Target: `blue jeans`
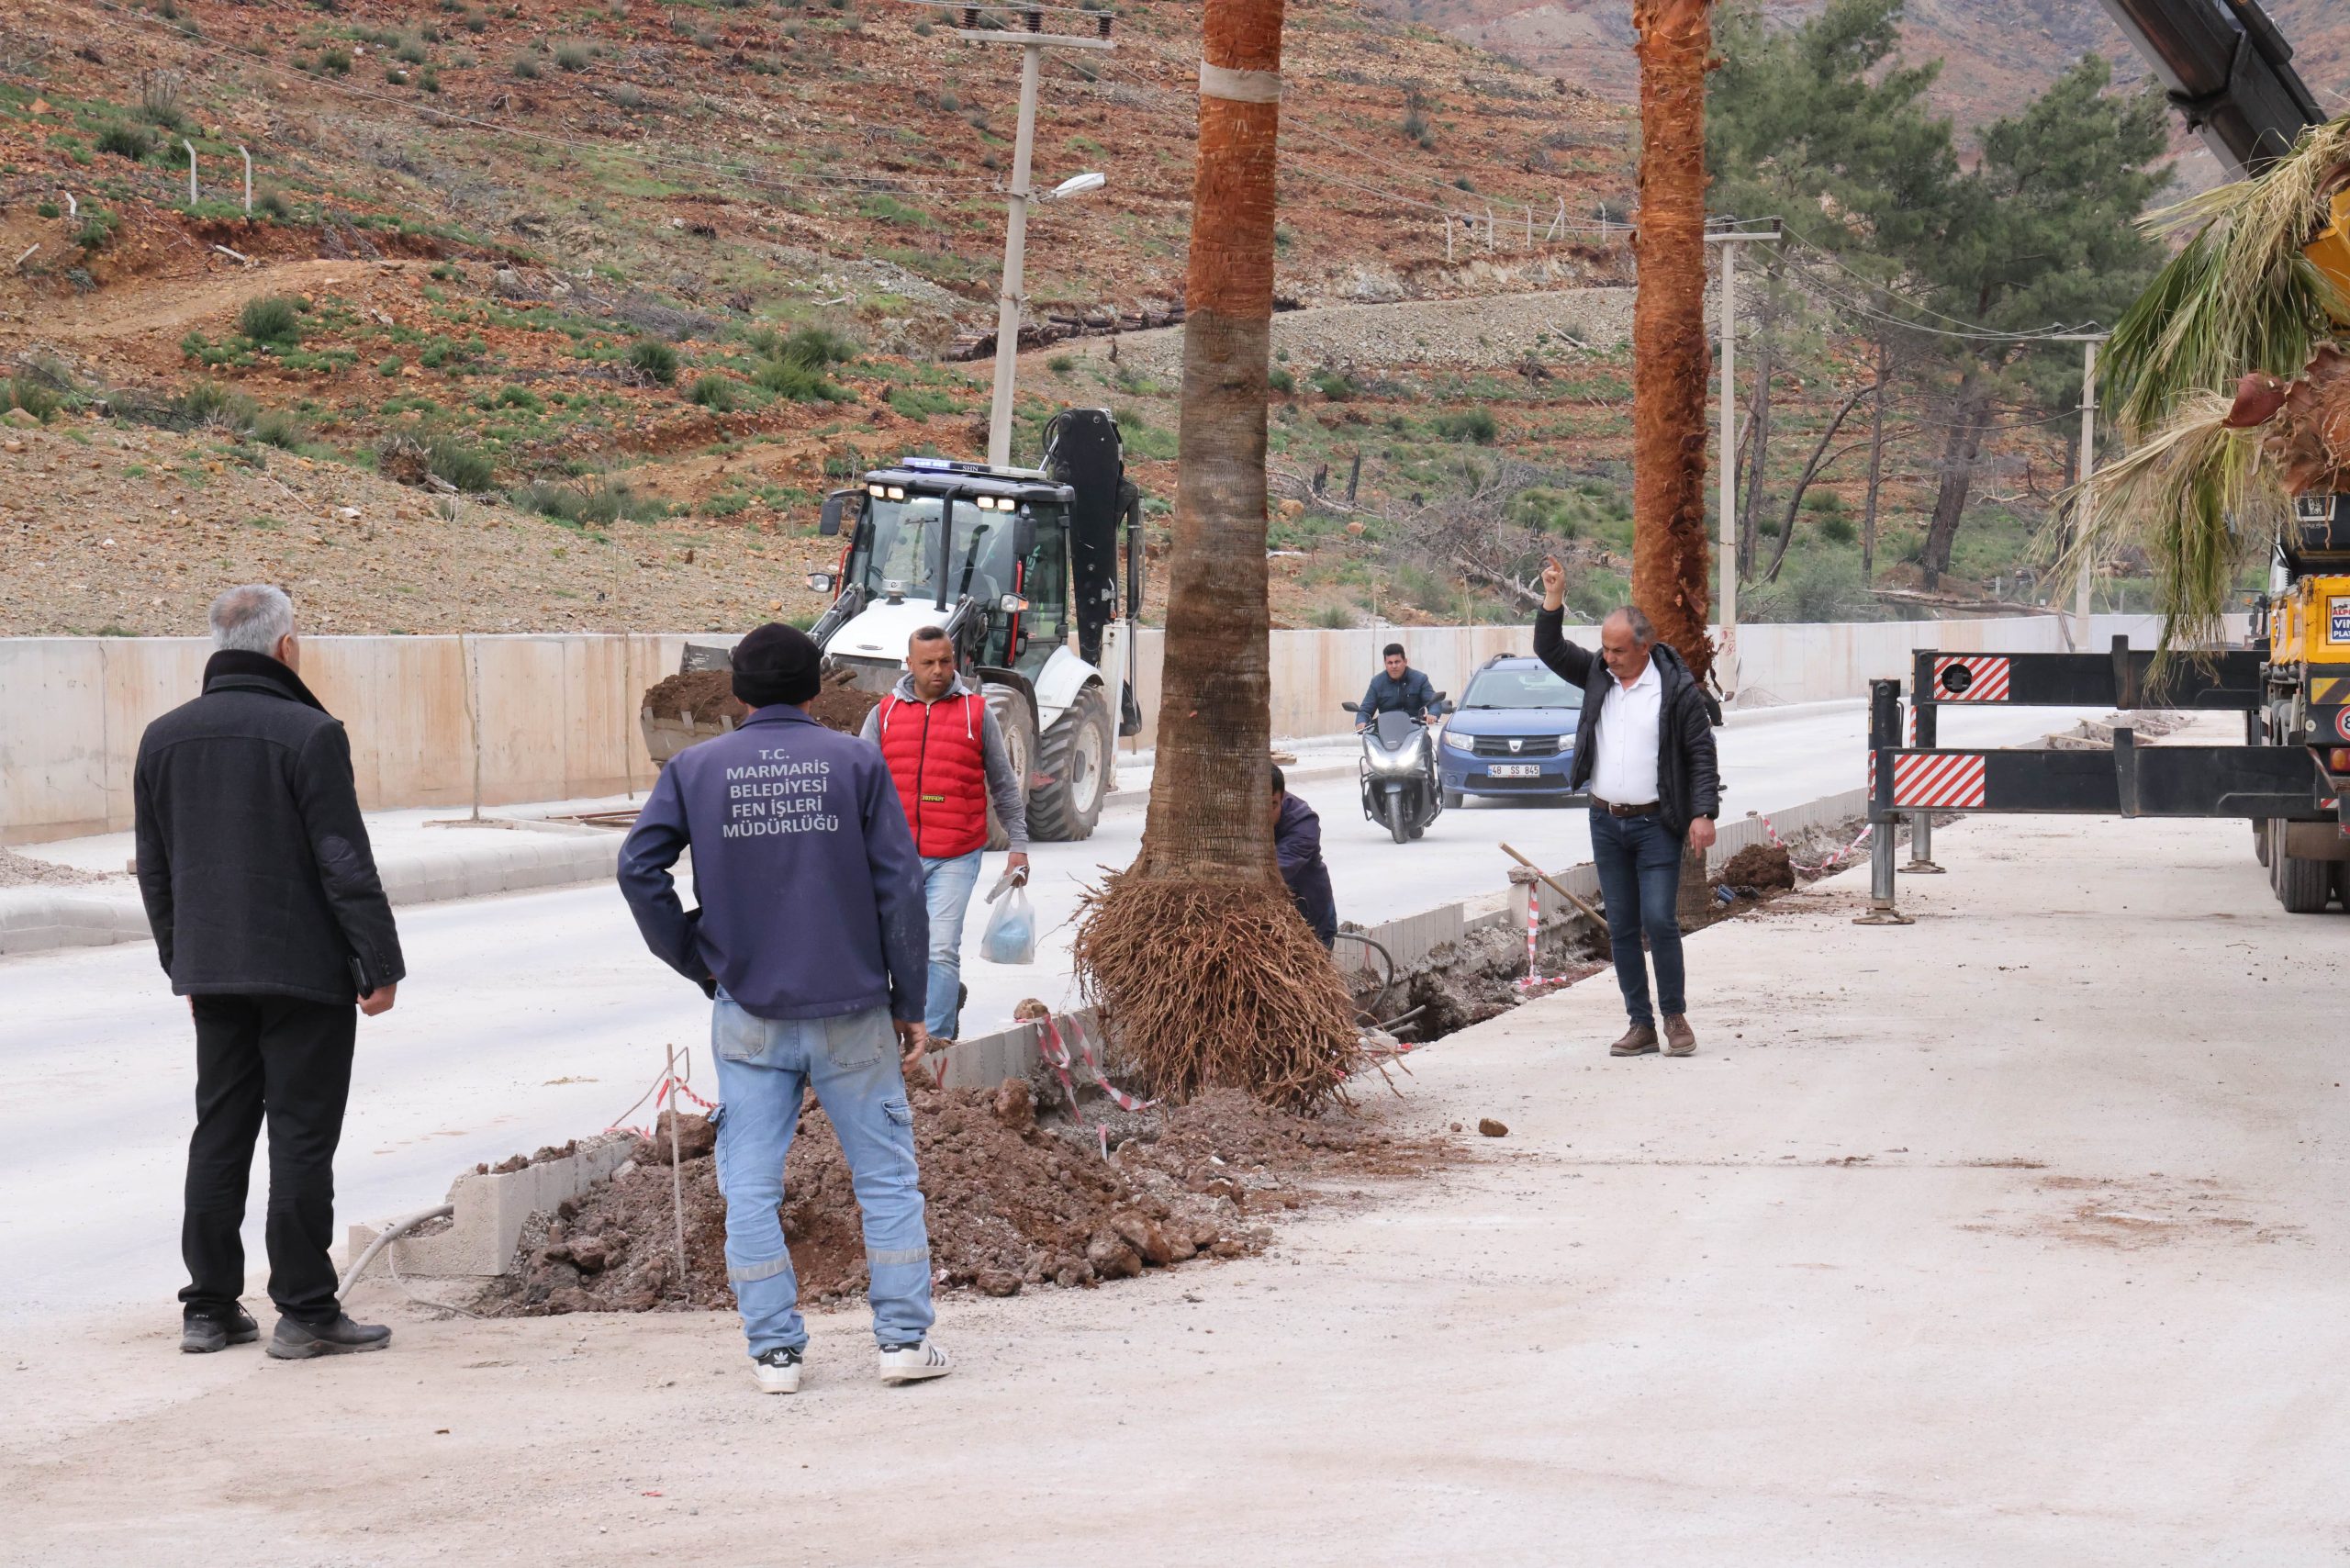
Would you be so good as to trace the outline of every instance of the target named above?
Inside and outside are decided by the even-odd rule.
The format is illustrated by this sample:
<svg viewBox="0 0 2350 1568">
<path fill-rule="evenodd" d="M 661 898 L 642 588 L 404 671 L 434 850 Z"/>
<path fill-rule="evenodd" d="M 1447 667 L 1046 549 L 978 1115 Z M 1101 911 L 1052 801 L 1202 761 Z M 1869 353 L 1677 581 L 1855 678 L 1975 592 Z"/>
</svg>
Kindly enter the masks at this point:
<svg viewBox="0 0 2350 1568">
<path fill-rule="evenodd" d="M 922 859 L 929 926 L 929 977 L 924 1025 L 933 1036 L 942 1039 L 957 1039 L 959 1024 L 960 950 L 967 909 L 979 878 L 983 850 L 975 850 L 960 857 Z"/>
<path fill-rule="evenodd" d="M 719 1185 L 725 1201 L 727 1271 L 753 1357 L 778 1347 L 804 1348 L 808 1336 L 797 1302 L 797 1282 L 779 1215 L 786 1158 L 795 1133 L 805 1088 L 812 1087 L 842 1145 L 863 1221 L 876 1338 L 884 1347 L 921 1342 L 934 1320 L 930 1254 L 908 1101 L 891 1019 L 886 1006 L 825 1019 L 772 1021 L 752 1016 L 722 991 L 715 1001 L 711 1042 L 722 1102 L 715 1153 Z"/>
<path fill-rule="evenodd" d="M 1668 833 L 1656 814 L 1617 818 L 1595 808 L 1589 820 L 1594 863 L 1601 889 L 1617 975 L 1631 1023 L 1654 1026 L 1647 971 L 1640 946 L 1643 934 L 1656 971 L 1657 1002 L 1667 1017 L 1685 1013 L 1684 963 L 1676 908 L 1684 840 Z"/>
</svg>

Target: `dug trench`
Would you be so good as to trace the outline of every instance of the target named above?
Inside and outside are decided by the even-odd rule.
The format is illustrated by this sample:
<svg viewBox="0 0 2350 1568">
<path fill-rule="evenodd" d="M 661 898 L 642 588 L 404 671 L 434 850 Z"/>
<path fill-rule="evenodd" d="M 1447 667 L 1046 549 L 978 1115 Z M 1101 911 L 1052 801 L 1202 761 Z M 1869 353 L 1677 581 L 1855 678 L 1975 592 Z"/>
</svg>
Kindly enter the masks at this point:
<svg viewBox="0 0 2350 1568">
<path fill-rule="evenodd" d="M 1500 1124 L 1431 1137 L 1399 1135 L 1358 1103 L 1309 1115 L 1271 1109 L 1234 1090 L 1208 1091 L 1186 1105 L 1123 1112 L 1098 1099 L 1071 1100 L 1043 1076 L 984 1089 L 908 1088 L 935 1279 L 941 1289 L 1005 1296 L 1043 1289 L 1083 1289 L 1265 1250 L 1280 1218 L 1318 1203 L 1376 1201 L 1380 1185 L 1423 1177 L 1465 1158 L 1468 1137 L 1506 1136 Z M 469 1305 L 489 1316 L 731 1309 L 712 1124 L 702 1115 L 679 1114 L 674 1184 L 667 1112 L 610 1180 L 526 1226 L 511 1268 Z M 1547 937 L 1541 963 L 1554 983 L 1528 991 L 1523 933 L 1500 927 L 1473 933 L 1408 973 L 1355 994 L 1390 1072 L 1407 1070 L 1409 1051 L 1607 968 L 1606 934 L 1577 922 Z M 803 1303 L 825 1307 L 854 1300 L 866 1287 L 865 1247 L 848 1166 L 824 1112 L 811 1100 L 804 1106 L 786 1165 L 781 1218 Z M 1697 925 L 1758 910 L 1811 879 L 1783 847 L 1762 846 L 1735 856 L 1711 881 Z"/>
</svg>

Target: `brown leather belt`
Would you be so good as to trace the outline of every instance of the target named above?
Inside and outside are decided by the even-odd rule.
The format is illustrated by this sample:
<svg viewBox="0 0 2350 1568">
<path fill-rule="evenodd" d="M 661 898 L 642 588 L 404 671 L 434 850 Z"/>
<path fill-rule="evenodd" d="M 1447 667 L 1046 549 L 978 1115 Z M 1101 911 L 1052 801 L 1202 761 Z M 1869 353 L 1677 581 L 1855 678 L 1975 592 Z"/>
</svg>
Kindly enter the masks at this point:
<svg viewBox="0 0 2350 1568">
<path fill-rule="evenodd" d="M 1660 810 L 1660 803 L 1654 801 L 1637 804 L 1626 804 L 1608 801 L 1593 794 L 1590 799 L 1594 807 L 1613 817 L 1625 818 L 1654 814 Z"/>
</svg>

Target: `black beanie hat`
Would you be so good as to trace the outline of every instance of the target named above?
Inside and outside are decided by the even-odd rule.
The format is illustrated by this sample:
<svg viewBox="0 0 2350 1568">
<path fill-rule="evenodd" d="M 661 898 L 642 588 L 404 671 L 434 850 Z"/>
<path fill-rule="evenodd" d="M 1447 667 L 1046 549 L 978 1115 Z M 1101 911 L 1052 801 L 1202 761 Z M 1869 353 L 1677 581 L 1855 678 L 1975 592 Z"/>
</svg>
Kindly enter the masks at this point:
<svg viewBox="0 0 2350 1568">
<path fill-rule="evenodd" d="M 753 709 L 778 704 L 801 704 L 812 700 L 821 689 L 821 649 L 805 633 L 788 625 L 769 622 L 752 631 L 736 644 L 732 655 L 732 689 L 736 698 Z"/>
</svg>

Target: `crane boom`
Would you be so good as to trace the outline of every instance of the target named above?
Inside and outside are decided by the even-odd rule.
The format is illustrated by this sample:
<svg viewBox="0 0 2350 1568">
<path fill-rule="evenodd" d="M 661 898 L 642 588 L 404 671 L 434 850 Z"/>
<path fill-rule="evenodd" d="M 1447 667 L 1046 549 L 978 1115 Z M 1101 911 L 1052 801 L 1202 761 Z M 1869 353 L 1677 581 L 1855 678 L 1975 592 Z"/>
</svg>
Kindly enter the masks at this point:
<svg viewBox="0 0 2350 1568">
<path fill-rule="evenodd" d="M 2167 87 L 2169 98 L 2233 178 L 2240 178 L 2289 150 L 2304 128 L 2328 118 L 2290 62 L 2294 51 L 2255 0 L 2099 0 L 2108 13 Z"/>
</svg>

